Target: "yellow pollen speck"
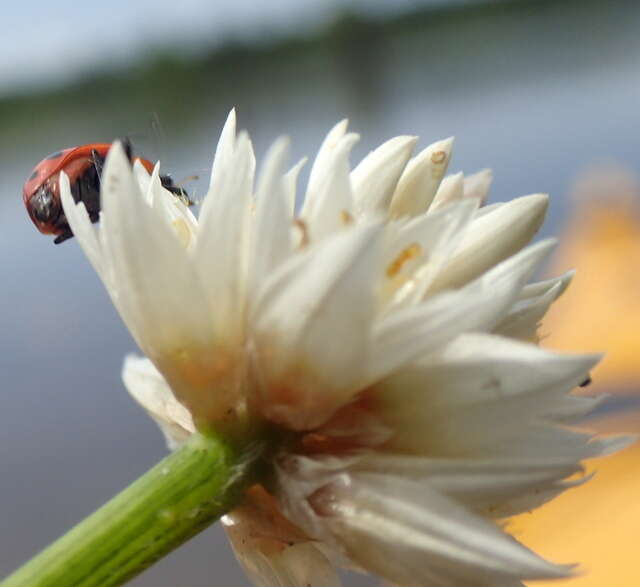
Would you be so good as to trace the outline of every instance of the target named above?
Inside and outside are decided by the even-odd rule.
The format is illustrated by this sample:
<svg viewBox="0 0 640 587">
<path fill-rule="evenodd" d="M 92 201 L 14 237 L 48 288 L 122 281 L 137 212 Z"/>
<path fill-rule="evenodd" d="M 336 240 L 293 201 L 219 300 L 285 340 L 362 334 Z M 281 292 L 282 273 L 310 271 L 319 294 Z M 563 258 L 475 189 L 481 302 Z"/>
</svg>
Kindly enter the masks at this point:
<svg viewBox="0 0 640 587">
<path fill-rule="evenodd" d="M 341 222 L 345 225 L 349 225 L 353 223 L 354 222 L 354 218 L 353 217 L 348 211 L 343 209 L 340 213 Z"/>
<path fill-rule="evenodd" d="M 401 270 L 404 264 L 408 261 L 415 258 L 423 251 L 418 243 L 413 243 L 401 251 L 397 256 L 389 265 L 386 270 L 386 273 L 389 278 L 395 277 Z"/>
<path fill-rule="evenodd" d="M 447 156 L 445 151 L 436 151 L 431 155 L 431 159 L 432 163 L 436 164 L 440 164 L 444 162 L 445 161 Z"/>
<path fill-rule="evenodd" d="M 174 231 L 183 247 L 187 248 L 191 240 L 191 234 L 188 226 L 184 219 L 178 218 L 172 222 L 172 226 Z"/>
<path fill-rule="evenodd" d="M 301 236 L 300 242 L 299 244 L 300 248 L 304 248 L 309 245 L 310 241 L 309 236 L 308 229 L 307 225 L 305 221 L 299 218 L 294 218 L 294 225 L 300 230 Z"/>
</svg>

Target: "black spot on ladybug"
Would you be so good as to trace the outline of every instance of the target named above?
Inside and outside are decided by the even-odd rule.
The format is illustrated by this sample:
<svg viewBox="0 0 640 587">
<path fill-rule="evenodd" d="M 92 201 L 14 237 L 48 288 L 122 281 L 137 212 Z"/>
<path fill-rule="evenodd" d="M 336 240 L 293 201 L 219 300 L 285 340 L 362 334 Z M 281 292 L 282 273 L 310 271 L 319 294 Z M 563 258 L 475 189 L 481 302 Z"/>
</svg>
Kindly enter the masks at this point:
<svg viewBox="0 0 640 587">
<path fill-rule="evenodd" d="M 35 179 L 38 175 L 38 170 L 34 170 L 30 177 L 29 176 L 29 181 Z"/>
<path fill-rule="evenodd" d="M 44 159 L 47 160 L 51 160 L 56 159 L 62 156 L 63 152 L 62 151 L 58 151 L 56 152 L 51 154 Z"/>
</svg>

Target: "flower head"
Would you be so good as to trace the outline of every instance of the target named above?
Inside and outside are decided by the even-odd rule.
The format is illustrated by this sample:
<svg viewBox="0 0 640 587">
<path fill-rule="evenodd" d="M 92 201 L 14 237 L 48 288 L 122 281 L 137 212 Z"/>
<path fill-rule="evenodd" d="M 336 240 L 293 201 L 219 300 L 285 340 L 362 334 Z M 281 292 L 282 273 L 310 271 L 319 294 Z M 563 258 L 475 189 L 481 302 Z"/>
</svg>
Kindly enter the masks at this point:
<svg viewBox="0 0 640 587">
<path fill-rule="evenodd" d="M 62 199 L 69 224 L 147 359 L 128 357 L 124 369 L 125 385 L 161 426 L 171 447 L 178 445 L 200 426 L 225 426 L 255 433 L 263 425 L 276 431 L 268 479 L 248 491 L 244 503 L 223 520 L 239 559 L 258 585 L 338 585 L 335 564 L 368 571 L 402 585 L 519 585 L 522 579 L 565 576 L 571 568 L 545 562 L 502 531 L 500 519 L 533 508 L 578 482 L 565 479 L 582 471 L 579 461 L 617 448 L 621 440 L 596 440 L 565 425 L 593 408 L 597 400 L 567 394 L 587 377 L 598 355 L 559 355 L 536 347 L 540 318 L 570 282 L 571 275 L 527 285 L 529 278 L 554 245 L 550 240 L 527 246 L 543 220 L 548 198 L 540 194 L 483 207 L 491 179 L 490 171 L 446 176 L 453 139 L 436 142 L 411 158 L 417 139 L 406 135 L 388 140 L 350 171 L 349 153 L 358 138 L 342 121 L 330 131 L 314 161 L 302 207 L 296 212 L 296 177 L 301 164 L 287 170 L 287 142 L 280 138 L 268 152 L 254 190 L 255 157 L 247 133 L 236 133 L 234 112 L 230 113 L 218 144 L 209 188 L 197 220 L 182 201 L 162 188 L 157 167 L 151 176 L 140 166 L 132 168 L 118 144 L 111 149 L 103 172 L 101 225 L 93 226 L 82 204 L 74 204 L 66 178 L 61 179 Z"/>
</svg>

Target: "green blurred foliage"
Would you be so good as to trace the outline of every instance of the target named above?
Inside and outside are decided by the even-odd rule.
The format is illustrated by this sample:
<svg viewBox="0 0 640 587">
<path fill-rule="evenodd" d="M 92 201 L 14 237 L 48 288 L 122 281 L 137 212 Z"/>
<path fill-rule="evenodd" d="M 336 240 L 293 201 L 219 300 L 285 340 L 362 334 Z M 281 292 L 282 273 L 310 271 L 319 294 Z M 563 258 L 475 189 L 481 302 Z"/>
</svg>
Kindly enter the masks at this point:
<svg viewBox="0 0 640 587">
<path fill-rule="evenodd" d="M 199 121 L 204 112 L 223 111 L 234 104 L 249 114 L 254 100 L 283 100 L 280 88 L 304 84 L 310 79 L 322 84 L 337 78 L 348 91 L 356 107 L 364 111 L 375 109 L 381 70 L 390 39 L 419 37 L 425 63 L 437 61 L 440 48 L 437 40 L 430 44 L 430 38 L 441 39 L 443 29 L 459 39 L 447 45 L 448 59 L 461 58 L 478 49 L 478 43 L 486 43 L 486 33 L 476 37 L 473 30 L 485 30 L 487 25 L 496 28 L 495 43 L 500 44 L 500 18 L 512 18 L 515 12 L 525 18 L 530 10 L 543 10 L 546 5 L 558 4 L 552 0 L 521 0 L 514 2 L 487 2 L 462 7 L 456 6 L 422 9 L 383 20 L 347 13 L 341 14 L 327 27 L 316 32 L 282 39 L 247 42 L 228 42 L 212 50 L 188 57 L 166 50 L 155 51 L 127 69 L 112 71 L 100 71 L 61 87 L 0 99 L 0 150 L 16 147 L 17 143 L 28 144 L 35 136 L 59 132 L 65 125 L 91 128 L 97 140 L 120 134 L 123 128 L 134 134 L 148 128 L 154 118 L 159 117 L 172 134 L 186 132 Z M 593 0 L 569 0 L 566 4 L 594 4 Z"/>
</svg>

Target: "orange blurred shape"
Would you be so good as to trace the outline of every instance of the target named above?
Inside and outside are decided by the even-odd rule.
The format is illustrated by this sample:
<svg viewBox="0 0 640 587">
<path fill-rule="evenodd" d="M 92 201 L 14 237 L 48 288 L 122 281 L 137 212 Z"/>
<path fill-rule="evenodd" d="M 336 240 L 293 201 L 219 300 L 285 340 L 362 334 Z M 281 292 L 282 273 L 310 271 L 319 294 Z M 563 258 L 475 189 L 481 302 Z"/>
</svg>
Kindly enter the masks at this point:
<svg viewBox="0 0 640 587">
<path fill-rule="evenodd" d="M 580 562 L 577 577 L 564 581 L 538 581 L 527 583 L 533 587 L 638 587 L 640 583 L 640 556 L 638 538 L 640 530 L 640 447 L 637 443 L 615 456 L 595 461 L 596 476 L 584 485 L 569 491 L 530 514 L 521 515 L 509 522 L 508 529 L 515 537 L 541 555 L 556 562 L 566 563 Z"/>
<path fill-rule="evenodd" d="M 563 350 L 606 351 L 606 358 L 593 372 L 594 385 L 589 390 L 640 394 L 640 242 L 640 188 L 634 177 L 624 170 L 612 167 L 589 171 L 576 184 L 574 191 L 574 211 L 551 267 L 552 275 L 574 267 L 577 271 L 573 283 L 548 314 L 541 329 L 544 345 Z M 640 580 L 640 446 L 636 444 L 616 455 L 591 462 L 589 469 L 597 471 L 595 478 L 584 485 L 569 491 L 532 513 L 519 516 L 510 521 L 509 527 L 517 538 L 542 555 L 557 562 L 579 562 L 581 573 L 575 578 L 565 581 L 531 582 L 530 586 L 606 587 L 639 587 Z M 589 425 L 590 429 L 600 432 L 623 432 L 640 433 L 640 412 L 636 410 L 612 413 Z"/>
<path fill-rule="evenodd" d="M 608 391 L 623 389 L 630 392 L 640 379 L 640 254 L 640 188 L 634 178 L 622 169 L 612 168 L 589 171 L 577 183 L 573 191 L 574 211 L 553 261 L 550 274 L 558 274 L 575 267 L 577 272 L 569 288 L 550 310 L 541 330 L 544 345 L 567 351 L 606 351 L 606 358 L 594 371 L 594 380 Z"/>
</svg>

